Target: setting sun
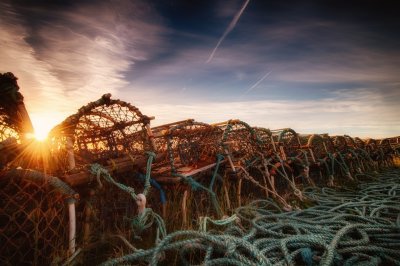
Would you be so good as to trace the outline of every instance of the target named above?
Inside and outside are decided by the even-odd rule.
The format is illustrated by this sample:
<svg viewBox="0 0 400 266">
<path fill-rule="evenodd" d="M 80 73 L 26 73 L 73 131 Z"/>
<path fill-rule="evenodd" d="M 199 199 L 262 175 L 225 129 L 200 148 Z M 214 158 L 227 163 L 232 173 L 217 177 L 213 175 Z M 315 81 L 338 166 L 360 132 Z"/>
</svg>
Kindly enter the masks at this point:
<svg viewBox="0 0 400 266">
<path fill-rule="evenodd" d="M 32 122 L 34 129 L 34 131 L 33 138 L 37 140 L 42 141 L 46 139 L 48 135 L 48 134 L 54 126 L 58 124 L 58 123 L 63 120 L 59 118 L 54 115 L 50 116 L 47 114 L 32 114 L 31 117 Z"/>
<path fill-rule="evenodd" d="M 41 128 L 36 128 L 34 134 L 34 138 L 37 140 L 42 141 L 46 139 L 48 134 L 48 130 L 41 130 Z"/>
</svg>

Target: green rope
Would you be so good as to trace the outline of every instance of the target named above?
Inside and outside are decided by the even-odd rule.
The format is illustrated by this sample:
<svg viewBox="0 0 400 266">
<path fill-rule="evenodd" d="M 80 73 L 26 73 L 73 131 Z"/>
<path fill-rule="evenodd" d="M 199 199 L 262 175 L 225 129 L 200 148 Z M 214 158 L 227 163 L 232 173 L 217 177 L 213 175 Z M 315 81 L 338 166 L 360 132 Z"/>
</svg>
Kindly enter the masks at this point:
<svg viewBox="0 0 400 266">
<path fill-rule="evenodd" d="M 110 174 L 109 174 L 108 170 L 99 164 L 96 163 L 91 165 L 89 170 L 91 174 L 96 175 L 97 178 L 103 177 L 106 181 L 116 186 L 120 189 L 130 194 L 132 198 L 136 201 L 137 197 L 137 195 L 132 187 L 127 186 L 114 180 Z"/>
<path fill-rule="evenodd" d="M 210 196 L 210 198 L 215 210 L 219 216 L 222 216 L 222 212 L 220 206 L 219 206 L 216 194 L 211 189 L 204 186 L 189 176 L 185 176 L 177 173 L 173 175 L 179 177 L 184 181 L 184 182 L 190 185 L 193 191 L 196 191 L 200 189 L 206 191 Z"/>
<path fill-rule="evenodd" d="M 400 265 L 400 210 L 399 206 L 400 200 L 400 169 L 384 172 L 378 180 L 360 184 L 355 190 L 343 189 L 339 191 L 329 188 L 318 188 L 314 187 L 306 188 L 303 192 L 306 196 L 315 201 L 315 205 L 307 209 L 285 212 L 271 199 L 255 201 L 248 205 L 238 208 L 233 216 L 219 220 L 213 220 L 208 217 L 202 217 L 200 225 L 200 231 L 180 231 L 169 234 L 153 248 L 146 250 L 139 250 L 127 255 L 107 261 L 102 265 L 129 264 L 138 264 L 142 262 L 152 265 L 167 264 L 171 262 L 162 255 L 166 252 L 178 251 L 182 263 L 186 265 L 198 264 L 211 265 L 295 265 L 301 263 L 308 265 Z M 225 228 L 224 231 L 208 230 L 206 226 L 210 223 L 216 225 L 216 229 Z"/>
<path fill-rule="evenodd" d="M 149 228 L 156 222 L 157 227 L 157 231 L 155 243 L 159 243 L 167 234 L 165 223 L 161 217 L 150 208 L 145 208 L 143 212 L 139 214 L 132 219 L 125 218 L 131 221 L 131 226 L 135 229 L 135 233 L 136 235 L 140 235 L 143 231 Z"/>
<path fill-rule="evenodd" d="M 211 223 L 218 226 L 222 226 L 229 225 L 237 221 L 237 216 L 238 215 L 234 214 L 232 216 L 222 219 L 218 220 L 214 220 L 208 217 L 200 217 L 199 226 L 199 231 L 206 232 L 207 232 L 207 223 Z"/>
<path fill-rule="evenodd" d="M 211 201 L 216 212 L 217 212 L 218 216 L 222 216 L 222 212 L 218 202 L 217 197 L 213 189 L 220 165 L 224 157 L 221 153 L 217 155 L 217 160 L 210 183 L 208 188 L 204 186 L 195 180 L 190 176 L 185 176 L 181 174 L 177 173 L 175 173 L 172 175 L 179 177 L 192 188 L 193 191 L 202 190 L 206 191 L 210 196 Z"/>
<path fill-rule="evenodd" d="M 156 158 L 156 154 L 154 152 L 148 151 L 146 153 L 148 156 L 147 164 L 146 168 L 146 172 L 144 186 L 143 194 L 147 197 L 151 187 L 150 178 L 151 180 L 150 174 L 151 176 L 151 168 L 153 160 Z"/>
<path fill-rule="evenodd" d="M 135 201 L 137 199 L 137 195 L 135 192 L 134 188 L 118 182 L 114 180 L 106 168 L 99 164 L 96 163 L 91 165 L 89 170 L 91 174 L 95 175 L 99 183 L 101 184 L 100 177 L 102 177 L 108 182 L 116 186 L 120 189 L 130 194 Z M 156 156 L 157 155 L 153 152 L 145 152 L 148 156 L 146 171 L 143 194 L 147 197 L 151 187 L 150 179 L 152 178 L 150 176 L 151 172 L 151 166 L 153 161 Z"/>
<path fill-rule="evenodd" d="M 149 228 L 156 222 L 157 228 L 156 243 L 160 242 L 160 240 L 166 236 L 166 227 L 164 222 L 162 218 L 150 208 L 145 208 L 142 213 L 140 213 L 136 216 L 131 219 L 127 217 L 124 218 L 129 220 L 134 231 L 136 235 L 140 235 L 143 231 Z M 95 175 L 100 183 L 100 177 L 102 177 L 108 182 L 114 185 L 120 189 L 130 194 L 132 198 L 136 201 L 138 197 L 133 188 L 124 184 L 115 181 L 109 173 L 107 169 L 103 167 L 99 164 L 92 164 L 90 170 L 91 174 Z M 143 194 L 146 198 L 151 188 L 150 178 L 151 168 L 152 162 L 156 156 L 154 152 L 146 152 L 148 156 L 145 180 Z"/>
<path fill-rule="evenodd" d="M 63 194 L 68 197 L 67 198 L 68 202 L 75 202 L 76 200 L 79 196 L 79 194 L 73 190 L 70 186 L 58 178 L 53 176 L 50 176 L 38 171 L 25 169 L 13 169 L 8 172 L 7 172 L 6 176 L 13 178 L 18 176 L 24 179 L 32 181 L 36 183 L 41 182 L 47 182 L 50 186 L 54 188 L 58 191 Z"/>
</svg>

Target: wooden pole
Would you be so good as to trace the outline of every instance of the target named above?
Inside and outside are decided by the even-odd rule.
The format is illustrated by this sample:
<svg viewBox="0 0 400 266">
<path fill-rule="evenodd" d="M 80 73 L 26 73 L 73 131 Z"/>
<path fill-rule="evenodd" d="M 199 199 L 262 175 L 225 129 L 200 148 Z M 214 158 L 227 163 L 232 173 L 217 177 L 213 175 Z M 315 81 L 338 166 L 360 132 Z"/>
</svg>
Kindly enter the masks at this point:
<svg viewBox="0 0 400 266">
<path fill-rule="evenodd" d="M 145 155 L 137 156 L 132 158 L 128 156 L 122 158 L 114 159 L 113 162 L 115 163 L 111 163 L 106 166 L 107 171 L 112 172 L 118 174 L 129 172 L 135 168 L 138 169 L 142 168 L 146 166 L 148 157 Z M 72 174 L 68 174 L 60 178 L 71 186 L 76 186 L 88 183 L 94 178 L 87 169 L 80 172 Z M 167 154 L 157 154 L 156 158 L 155 158 L 154 162 L 158 162 L 163 160 Z"/>
</svg>

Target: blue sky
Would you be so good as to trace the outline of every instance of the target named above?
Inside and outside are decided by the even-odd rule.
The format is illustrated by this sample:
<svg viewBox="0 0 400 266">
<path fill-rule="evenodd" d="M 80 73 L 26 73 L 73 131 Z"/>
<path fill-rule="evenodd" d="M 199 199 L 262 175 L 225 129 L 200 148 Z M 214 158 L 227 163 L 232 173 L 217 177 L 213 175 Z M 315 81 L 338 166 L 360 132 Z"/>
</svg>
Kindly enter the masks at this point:
<svg viewBox="0 0 400 266">
<path fill-rule="evenodd" d="M 110 92 L 116 97 L 131 102 L 147 115 L 156 117 L 154 125 L 190 118 L 209 123 L 235 118 L 242 119 L 251 125 L 272 128 L 292 127 L 299 133 L 315 133 L 346 134 L 363 137 L 383 137 L 399 135 L 400 129 L 399 109 L 400 97 L 400 20 L 396 1 L 269 1 L 265 0 L 235 1 L 135 1 L 51 1 L 16 0 L 0 2 L 0 72 L 12 71 L 17 76 L 34 124 L 45 120 L 48 127 L 55 125 L 87 102 L 99 98 L 103 93 Z"/>
</svg>

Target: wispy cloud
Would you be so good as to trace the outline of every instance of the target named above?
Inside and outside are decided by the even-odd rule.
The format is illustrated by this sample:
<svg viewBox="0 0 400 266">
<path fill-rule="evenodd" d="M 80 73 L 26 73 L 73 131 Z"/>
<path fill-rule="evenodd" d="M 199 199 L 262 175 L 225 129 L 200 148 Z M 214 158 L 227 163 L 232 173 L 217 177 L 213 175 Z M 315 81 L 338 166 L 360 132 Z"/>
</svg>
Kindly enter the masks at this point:
<svg viewBox="0 0 400 266">
<path fill-rule="evenodd" d="M 388 105 L 384 98 L 387 97 L 378 91 L 374 92 L 365 89 L 343 91 L 339 93 L 331 93 L 330 97 L 316 100 L 289 100 L 285 101 L 273 100 L 218 102 L 212 101 L 193 104 L 159 104 L 153 105 L 149 104 L 140 108 L 144 113 L 156 116 L 155 125 L 191 118 L 204 122 L 212 123 L 237 118 L 247 122 L 254 126 L 260 126 L 272 129 L 278 128 L 291 127 L 300 133 L 328 133 L 332 135 L 340 135 L 347 134 L 362 137 L 386 137 L 398 134 L 400 127 L 400 121 L 392 114 L 399 111 L 395 103 Z"/>
<path fill-rule="evenodd" d="M 151 55 L 150 51 L 156 47 L 161 41 L 162 26 L 155 24 L 149 19 L 156 16 L 150 8 L 141 6 L 139 2 L 114 1 L 109 4 L 87 5 L 83 4 L 79 7 L 69 11 L 53 10 L 37 7 L 26 10 L 38 16 L 44 16 L 49 12 L 54 15 L 53 21 L 37 22 L 35 26 L 30 25 L 20 13 L 18 7 L 3 1 L 0 5 L 1 12 L 0 37 L 2 45 L 0 52 L 1 63 L 0 72 L 12 71 L 19 79 L 19 83 L 26 100 L 27 105 L 33 120 L 44 119 L 42 115 L 50 112 L 54 123 L 59 122 L 82 105 L 99 97 L 104 93 L 109 92 L 113 93 L 127 85 L 126 72 L 132 69 L 136 62 L 145 60 Z"/>
<path fill-rule="evenodd" d="M 218 48 L 224 40 L 229 33 L 234 29 L 242 14 L 246 8 L 250 0 L 246 0 L 239 11 L 236 14 L 233 19 L 230 23 L 214 48 L 206 62 L 209 63 L 213 58 Z"/>
<path fill-rule="evenodd" d="M 400 96 L 398 71 L 399 66 L 398 38 L 389 38 L 361 24 L 306 14 L 301 3 L 299 10 L 291 10 L 290 4 L 282 4 L 293 13 L 282 20 L 278 3 L 278 13 L 270 12 L 271 3 L 240 1 L 241 7 L 238 12 L 231 3 L 229 9 L 219 10 L 226 2 L 205 5 L 205 9 L 189 9 L 199 18 L 212 16 L 209 24 L 200 23 L 189 14 L 182 15 L 168 9 L 175 18 L 162 17 L 164 5 L 156 9 L 146 1 L 116 1 L 95 3 L 84 0 L 67 8 L 51 9 L 38 4 L 35 8 L 24 6 L 23 10 L 16 4 L 22 1 L 0 3 L 0 40 L 2 44 L 0 71 L 12 71 L 17 75 L 31 115 L 35 119 L 42 119 L 44 113 L 52 112 L 46 119 L 61 120 L 84 104 L 108 92 L 139 107 L 145 114 L 155 115 L 157 124 L 192 117 L 200 121 L 214 122 L 238 117 L 253 125 L 275 128 L 291 126 L 300 132 L 328 132 L 332 134 L 389 135 L 399 129 L 398 117 Z M 234 16 L 211 53 L 209 48 L 214 45 L 212 35 L 220 22 Z M 235 38 L 227 38 L 234 28 Z M 213 64 L 203 64 L 206 57 Z M 185 10 L 186 1 L 179 10 Z M 241 18 L 245 10 L 248 16 Z M 186 20 L 190 24 L 182 26 Z M 274 71 L 266 73 L 266 68 Z M 236 27 L 240 18 L 240 27 Z"/>
</svg>

